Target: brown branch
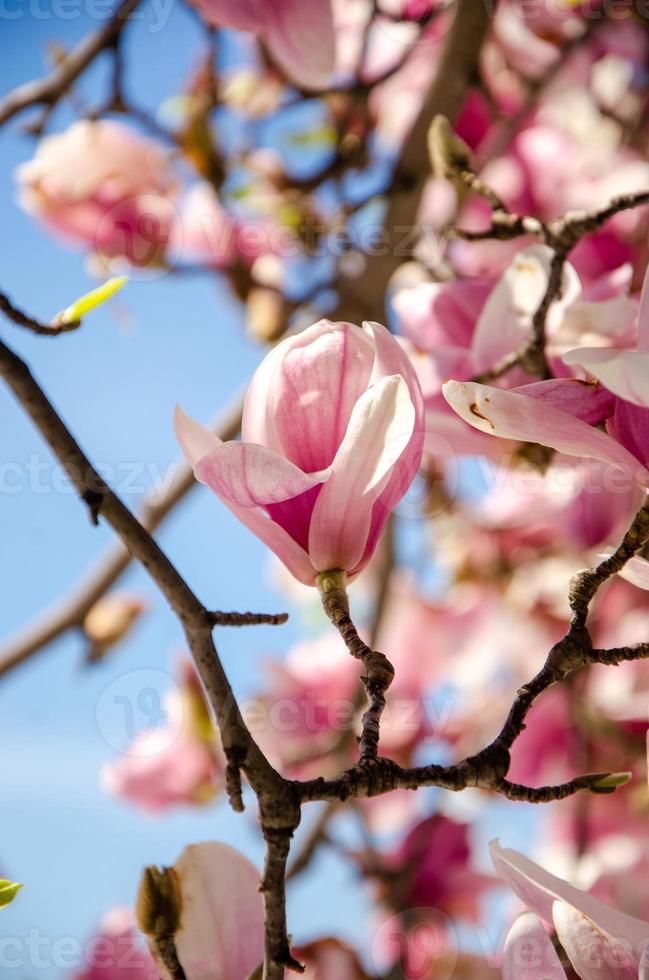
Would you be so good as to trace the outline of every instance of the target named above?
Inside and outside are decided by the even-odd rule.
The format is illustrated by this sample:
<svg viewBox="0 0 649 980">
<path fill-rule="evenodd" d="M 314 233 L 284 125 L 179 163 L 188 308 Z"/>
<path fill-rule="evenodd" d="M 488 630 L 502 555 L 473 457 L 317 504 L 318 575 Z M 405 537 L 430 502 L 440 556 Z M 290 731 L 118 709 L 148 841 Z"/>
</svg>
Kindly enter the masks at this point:
<svg viewBox="0 0 649 980">
<path fill-rule="evenodd" d="M 389 247 L 377 254 L 367 257 L 365 271 L 360 275 L 346 276 L 341 279 L 337 307 L 331 318 L 361 323 L 364 319 L 383 321 L 385 296 L 392 276 L 408 255 L 407 241 L 415 226 L 422 193 L 430 175 L 426 137 L 433 119 L 440 114 L 451 121 L 456 119 L 473 82 L 481 49 L 489 29 L 496 5 L 475 0 L 459 0 L 435 77 L 424 99 L 417 118 L 403 146 L 388 192 L 389 204 L 384 224 Z"/>
<path fill-rule="evenodd" d="M 0 340 L 0 373 L 66 471 L 83 501 L 90 493 L 96 501 L 96 511 L 120 537 L 132 556 L 142 564 L 166 598 L 182 625 L 188 645 L 218 724 L 228 765 L 226 782 L 233 808 L 242 810 L 241 787 L 238 772 L 243 769 L 259 801 L 260 821 L 267 847 L 266 863 L 262 883 L 266 913 L 266 958 L 264 973 L 266 980 L 280 980 L 284 966 L 299 967 L 291 958 L 286 927 L 285 896 L 285 870 L 292 833 L 299 823 L 300 809 L 297 789 L 272 767 L 250 733 L 244 721 L 217 652 L 212 635 L 212 617 L 147 531 L 108 486 L 83 452 L 22 360 Z"/>
<path fill-rule="evenodd" d="M 77 320 L 65 323 L 47 324 L 41 322 L 26 314 L 12 303 L 7 295 L 0 291 L 0 309 L 5 315 L 10 320 L 15 324 L 40 336 L 57 336 L 63 333 L 75 331 L 80 325 L 81 321 Z"/>
<path fill-rule="evenodd" d="M 335 571 L 322 573 L 318 577 L 318 585 L 324 610 L 339 633 L 351 655 L 363 663 L 364 672 L 361 677 L 367 700 L 367 708 L 362 718 L 362 732 L 359 743 L 361 762 L 370 762 L 377 759 L 380 733 L 380 722 L 386 703 L 385 695 L 394 677 L 394 668 L 385 655 L 372 649 L 362 641 L 350 616 L 348 599 L 346 589 L 346 576 L 344 572 Z"/>
<path fill-rule="evenodd" d="M 0 373 L 60 462 L 83 500 L 90 494 L 97 500 L 97 512 L 117 533 L 132 556 L 143 565 L 165 596 L 181 622 L 211 705 L 217 717 L 226 753 L 234 752 L 237 761 L 246 772 L 253 786 L 264 792 L 281 782 L 281 778 L 269 764 L 252 738 L 239 711 L 213 642 L 210 615 L 144 527 L 113 492 L 92 465 L 62 421 L 23 361 L 0 340 Z"/>
<path fill-rule="evenodd" d="M 101 28 L 86 37 L 68 54 L 62 59 L 53 72 L 44 77 L 24 84 L 11 91 L 0 103 L 0 126 L 22 111 L 35 105 L 44 104 L 50 109 L 65 95 L 77 79 L 101 52 L 114 46 L 129 18 L 135 10 L 141 0 L 122 0 L 110 18 Z"/>
<path fill-rule="evenodd" d="M 271 614 L 247 612 L 232 612 L 212 611 L 207 614 L 212 625 L 226 627 L 239 627 L 259 625 L 284 625 L 288 620 L 288 613 Z"/>
<path fill-rule="evenodd" d="M 262 825 L 266 846 L 266 855 L 264 869 L 261 881 L 261 890 L 264 896 L 265 918 L 265 959 L 263 976 L 264 980 L 283 980 L 285 967 L 302 974 L 305 968 L 291 955 L 286 920 L 286 870 L 292 830 L 266 828 Z M 298 821 L 300 804 L 296 803 Z"/>
<path fill-rule="evenodd" d="M 78 584 L 68 595 L 48 609 L 38 618 L 7 641 L 0 651 L 0 677 L 26 661 L 34 654 L 43 649 L 69 630 L 81 627 L 86 616 L 95 603 L 114 585 L 128 568 L 134 556 L 119 542 L 111 546 L 92 568 L 83 573 Z M 153 488 L 146 498 L 139 515 L 142 526 L 149 532 L 155 531 L 174 508 L 196 484 L 192 469 L 184 462 L 178 464 L 171 480 Z M 234 438 L 240 429 L 242 401 L 239 397 L 212 425 L 212 430 L 224 441 Z"/>
</svg>

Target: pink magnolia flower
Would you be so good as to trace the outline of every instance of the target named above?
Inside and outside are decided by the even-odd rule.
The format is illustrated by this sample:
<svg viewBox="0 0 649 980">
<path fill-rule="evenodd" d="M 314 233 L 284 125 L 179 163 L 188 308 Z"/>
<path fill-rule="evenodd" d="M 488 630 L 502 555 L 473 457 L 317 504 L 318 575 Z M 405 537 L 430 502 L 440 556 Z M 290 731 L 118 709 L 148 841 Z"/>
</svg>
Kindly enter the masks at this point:
<svg viewBox="0 0 649 980">
<path fill-rule="evenodd" d="M 212 977 L 227 980 L 245 980 L 263 960 L 264 940 L 263 900 L 259 890 L 259 872 L 249 860 L 228 845 L 215 842 L 207 842 L 186 847 L 173 869 L 181 896 L 181 913 L 180 926 L 174 937 L 177 955 L 187 980 L 205 980 Z"/>
<path fill-rule="evenodd" d="M 532 318 L 547 288 L 552 252 L 546 246 L 534 245 L 519 252 L 498 280 L 461 279 L 447 283 L 427 283 L 399 292 L 394 301 L 401 329 L 413 346 L 412 359 L 421 383 L 427 410 L 427 447 L 435 456 L 440 454 L 440 445 L 447 445 L 448 452 L 474 454 L 502 454 L 485 439 L 460 424 L 447 405 L 442 394 L 443 383 L 451 378 L 462 382 L 492 368 L 504 357 L 515 352 L 531 336 Z M 625 346 L 635 338 L 636 303 L 626 295 L 631 275 L 631 267 L 623 267 L 587 286 L 583 285 L 574 268 L 568 264 L 565 269 L 561 299 L 551 306 L 548 316 L 546 353 L 555 373 L 565 377 L 572 372 L 560 358 L 578 343 L 608 347 L 614 344 Z M 512 371 L 502 383 L 507 385 L 520 384 L 527 378 L 521 371 Z"/>
<path fill-rule="evenodd" d="M 63 237 L 88 246 L 92 251 L 108 257 L 123 256 L 133 265 L 146 265 L 159 261 L 165 251 L 174 210 L 171 201 L 176 191 L 176 184 L 166 154 L 160 146 L 124 124 L 109 120 L 75 122 L 64 132 L 43 138 L 32 161 L 20 165 L 16 172 L 21 206 Z"/>
<path fill-rule="evenodd" d="M 182 663 L 182 688 L 172 690 L 166 700 L 166 725 L 143 731 L 137 736 L 119 759 L 104 766 L 100 776 L 102 786 L 110 795 L 128 802 L 148 815 L 158 815 L 175 806 L 204 804 L 210 802 L 224 785 L 225 762 L 218 734 L 215 730 L 205 703 L 197 676 L 189 663 Z"/>
<path fill-rule="evenodd" d="M 128 750 L 128 754 L 104 767 L 101 772 L 101 783 L 106 793 L 130 803 L 147 815 L 158 815 L 175 806 L 204 804 L 213 799 L 223 782 L 223 765 L 213 749 L 205 741 L 180 735 L 176 737 L 166 729 L 156 729 L 135 740 Z"/>
<path fill-rule="evenodd" d="M 157 966 L 134 927 L 134 920 L 131 911 L 122 907 L 111 910 L 104 918 L 99 931 L 85 946 L 86 967 L 75 975 L 74 980 L 158 980 L 159 974 Z"/>
<path fill-rule="evenodd" d="M 493 885 L 493 879 L 471 868 L 471 850 L 468 825 L 457 822 L 437 813 L 417 824 L 394 851 L 386 857 L 386 866 L 397 874 L 393 884 L 399 909 L 413 907 L 430 907 L 452 916 L 466 916 L 477 922 L 479 916 L 479 900 L 484 891 Z"/>
<path fill-rule="evenodd" d="M 336 633 L 328 632 L 319 637 L 292 647 L 283 663 L 272 661 L 267 665 L 271 680 L 260 698 L 265 708 L 263 728 L 249 718 L 255 735 L 269 756 L 294 775 L 304 777 L 322 773 L 323 764 L 331 766 L 332 776 L 340 766 L 340 757 L 331 758 L 331 746 L 340 743 L 344 733 L 354 729 L 356 709 L 356 695 L 359 685 L 359 668 Z M 353 736 L 348 739 L 350 753 L 354 744 Z"/>
<path fill-rule="evenodd" d="M 175 259 L 221 268 L 227 266 L 237 255 L 235 224 L 220 203 L 212 186 L 206 182 L 196 184 L 187 192 L 171 227 L 169 249 Z"/>
<path fill-rule="evenodd" d="M 195 5 L 208 24 L 250 32 L 259 36 L 271 55 L 295 82 L 307 88 L 317 89 L 326 87 L 330 82 L 335 60 L 335 42 L 333 20 L 330 0 L 238 0 L 237 4 L 224 0 L 194 0 Z"/>
<path fill-rule="evenodd" d="M 505 945 L 503 971 L 504 978 L 564 980 L 566 976 L 541 923 L 553 928 L 575 971 L 584 980 L 637 980 L 648 975 L 649 924 L 618 911 L 548 872 L 515 850 L 501 848 L 497 841 L 491 844 L 492 859 L 497 873 L 513 890 L 533 914 L 515 923 Z"/>
<path fill-rule="evenodd" d="M 375 548 L 385 520 L 408 489 L 420 463 L 423 441 L 423 401 L 415 372 L 397 340 L 382 326 L 373 322 L 360 329 L 351 324 L 322 320 L 298 335 L 282 341 L 267 355 L 252 379 L 245 401 L 241 442 L 224 443 L 177 408 L 176 434 L 198 480 L 207 484 L 248 528 L 272 549 L 300 582 L 313 585 L 319 572 L 341 568 L 352 578 L 365 567 Z"/>
<path fill-rule="evenodd" d="M 476 383 L 449 381 L 444 386 L 444 394 L 451 407 L 466 421 L 483 432 L 506 438 L 545 445 L 570 456 L 596 459 L 622 471 L 625 477 L 618 485 L 619 490 L 626 493 L 632 480 L 644 487 L 649 486 L 649 472 L 646 467 L 649 460 L 649 413 L 617 398 L 600 385 L 567 379 L 543 382 L 507 391 Z M 607 433 L 598 428 L 605 421 Z"/>
</svg>

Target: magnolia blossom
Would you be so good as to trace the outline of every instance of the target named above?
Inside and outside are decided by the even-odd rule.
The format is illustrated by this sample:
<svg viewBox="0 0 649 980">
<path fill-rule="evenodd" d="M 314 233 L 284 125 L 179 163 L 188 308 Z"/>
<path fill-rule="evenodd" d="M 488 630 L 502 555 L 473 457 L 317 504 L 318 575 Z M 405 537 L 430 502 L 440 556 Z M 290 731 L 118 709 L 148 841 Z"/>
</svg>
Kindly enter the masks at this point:
<svg viewBox="0 0 649 980">
<path fill-rule="evenodd" d="M 550 940 L 541 923 L 553 928 L 577 975 L 584 980 L 613 980 L 619 978 L 641 980 L 649 975 L 649 924 L 618 911 L 548 872 L 515 850 L 501 848 L 497 841 L 491 844 L 492 861 L 497 872 L 531 911 L 515 922 L 505 945 L 502 976 L 507 980 L 542 980 L 565 980 L 566 976 Z"/>
<path fill-rule="evenodd" d="M 172 868 L 147 868 L 141 880 L 136 909 L 139 928 L 149 937 L 151 952 L 157 962 L 161 980 L 173 980 L 165 955 L 168 950 L 168 939 L 173 938 L 173 948 L 185 980 L 245 980 L 262 962 L 264 954 L 264 926 L 263 901 L 259 888 L 259 873 L 252 863 L 236 850 L 222 843 L 206 842 L 186 847 Z M 167 896 L 160 903 L 160 891 Z"/>
<path fill-rule="evenodd" d="M 158 261 L 165 251 L 174 210 L 171 201 L 177 189 L 167 155 L 159 145 L 125 125 L 111 120 L 74 122 L 65 132 L 41 138 L 35 157 L 17 168 L 20 204 L 54 231 L 71 240 L 85 245 L 95 252 L 108 257 L 123 256 L 133 265 L 146 265 Z"/>
<path fill-rule="evenodd" d="M 174 937 L 176 951 L 187 980 L 205 980 L 209 977 L 222 977 L 226 980 L 244 980 L 263 960 L 264 938 L 263 900 L 259 890 L 259 873 L 250 861 L 234 849 L 222 843 L 207 842 L 186 848 L 174 866 L 174 871 L 181 898 L 180 926 Z"/>
<path fill-rule="evenodd" d="M 158 968 L 135 929 L 133 915 L 129 909 L 119 907 L 111 910 L 104 918 L 98 933 L 85 945 L 85 956 L 86 964 L 82 970 L 74 975 L 74 980 L 158 980 L 159 976 Z"/>
<path fill-rule="evenodd" d="M 212 800 L 224 784 L 225 761 L 219 738 L 206 707 L 198 679 L 191 665 L 183 662 L 181 670 L 182 686 L 169 692 L 165 705 L 166 724 L 139 733 L 120 758 L 104 766 L 100 775 L 102 787 L 112 796 L 130 803 L 147 815 L 159 815 L 176 806 L 205 804 Z"/>
<path fill-rule="evenodd" d="M 267 0 L 238 0 L 237 4 L 226 0 L 194 0 L 195 5 L 207 22 L 213 25 L 251 32 L 259 36 L 271 55 L 293 80 L 304 87 L 317 89 L 326 87 L 330 82 L 335 60 L 335 43 L 333 19 L 330 0 L 276 0 L 272 3 Z"/>
<path fill-rule="evenodd" d="M 401 291 L 394 300 L 401 330 L 412 345 L 412 359 L 421 383 L 427 410 L 428 449 L 438 456 L 446 444 L 448 452 L 474 454 L 500 454 L 489 440 L 462 425 L 449 409 L 442 394 L 443 383 L 451 378 L 462 382 L 491 369 L 505 357 L 514 353 L 530 338 L 534 314 L 547 288 L 552 251 L 544 245 L 534 245 L 519 252 L 498 280 L 461 279 L 447 283 L 425 283 Z M 606 349 L 613 345 L 624 346 L 634 341 L 637 304 L 626 295 L 632 270 L 627 265 L 585 287 L 573 266 L 565 264 L 561 298 L 553 303 L 548 312 L 546 354 L 555 374 L 565 377 L 576 371 L 560 358 L 578 343 Z M 520 369 L 508 373 L 502 383 L 510 386 L 523 383 L 527 377 Z"/>
<path fill-rule="evenodd" d="M 319 572 L 340 569 L 353 578 L 365 567 L 373 552 L 386 519 L 407 490 L 420 464 L 423 442 L 423 400 L 415 372 L 400 345 L 384 327 L 373 322 L 360 329 L 351 324 L 320 321 L 297 336 L 285 339 L 267 355 L 252 379 L 244 405 L 241 442 L 224 442 L 177 409 L 176 434 L 197 479 L 209 486 L 248 528 L 271 547 L 300 582 L 313 585 Z"/>
<path fill-rule="evenodd" d="M 437 813 L 413 827 L 396 850 L 386 856 L 386 867 L 395 874 L 392 887 L 402 908 L 427 906 L 452 916 L 465 916 L 475 921 L 479 920 L 479 904 L 482 893 L 494 884 L 492 878 L 474 870 L 471 865 L 471 849 L 468 826 Z"/>
<path fill-rule="evenodd" d="M 171 227 L 169 249 L 175 259 L 181 259 L 186 262 L 194 262 L 217 268 L 225 267 L 236 257 L 236 226 L 220 203 L 212 186 L 205 182 L 196 184 L 186 193 Z"/>
</svg>

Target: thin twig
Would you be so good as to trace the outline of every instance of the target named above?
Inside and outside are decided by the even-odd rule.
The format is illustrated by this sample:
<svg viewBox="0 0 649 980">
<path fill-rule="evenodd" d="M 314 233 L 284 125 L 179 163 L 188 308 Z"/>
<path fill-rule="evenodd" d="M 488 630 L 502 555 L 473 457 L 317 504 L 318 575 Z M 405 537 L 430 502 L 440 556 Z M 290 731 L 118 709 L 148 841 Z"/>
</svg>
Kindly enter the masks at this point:
<svg viewBox="0 0 649 980">
<path fill-rule="evenodd" d="M 53 72 L 45 77 L 23 84 L 9 93 L 0 103 L 0 126 L 17 114 L 34 105 L 44 104 L 51 110 L 78 78 L 102 51 L 111 48 L 141 0 L 122 0 L 110 18 L 102 27 L 82 40 L 77 47 L 64 57 Z"/>
<path fill-rule="evenodd" d="M 212 625 L 226 627 L 239 627 L 259 625 L 284 625 L 289 619 L 288 613 L 271 614 L 247 612 L 232 612 L 212 611 L 208 613 L 208 617 Z"/>
<path fill-rule="evenodd" d="M 41 322 L 26 314 L 15 306 L 5 293 L 0 292 L 0 310 L 15 324 L 40 336 L 57 336 L 64 333 L 75 331 L 80 325 L 81 321 L 76 320 L 65 323 L 47 324 Z"/>
</svg>

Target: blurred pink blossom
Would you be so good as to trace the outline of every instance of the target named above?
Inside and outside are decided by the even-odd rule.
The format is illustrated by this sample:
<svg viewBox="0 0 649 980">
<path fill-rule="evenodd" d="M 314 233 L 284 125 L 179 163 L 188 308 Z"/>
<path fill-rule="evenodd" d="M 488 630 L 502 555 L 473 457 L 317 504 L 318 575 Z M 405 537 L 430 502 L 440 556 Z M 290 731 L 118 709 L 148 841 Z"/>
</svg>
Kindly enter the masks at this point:
<svg viewBox="0 0 649 980">
<path fill-rule="evenodd" d="M 194 5 L 210 25 L 232 28 L 255 33 L 267 47 L 270 54 L 295 82 L 302 86 L 315 89 L 324 88 L 329 84 L 334 67 L 335 55 L 334 27 L 330 0 L 240 0 L 235 4 L 222 0 L 193 0 Z"/>
<path fill-rule="evenodd" d="M 74 242 L 82 243 L 93 252 L 109 257 L 123 257 L 135 266 L 154 264 L 161 261 L 166 250 L 174 211 L 173 200 L 177 188 L 167 155 L 159 145 L 122 123 L 108 120 L 75 122 L 64 132 L 42 138 L 33 159 L 19 166 L 16 173 L 21 205 L 55 232 Z"/>
<path fill-rule="evenodd" d="M 104 917 L 99 932 L 87 943 L 85 957 L 87 964 L 83 970 L 75 975 L 74 980 L 158 980 L 159 974 L 157 966 L 134 927 L 134 919 L 130 910 L 123 908 L 114 908 Z"/>
</svg>

